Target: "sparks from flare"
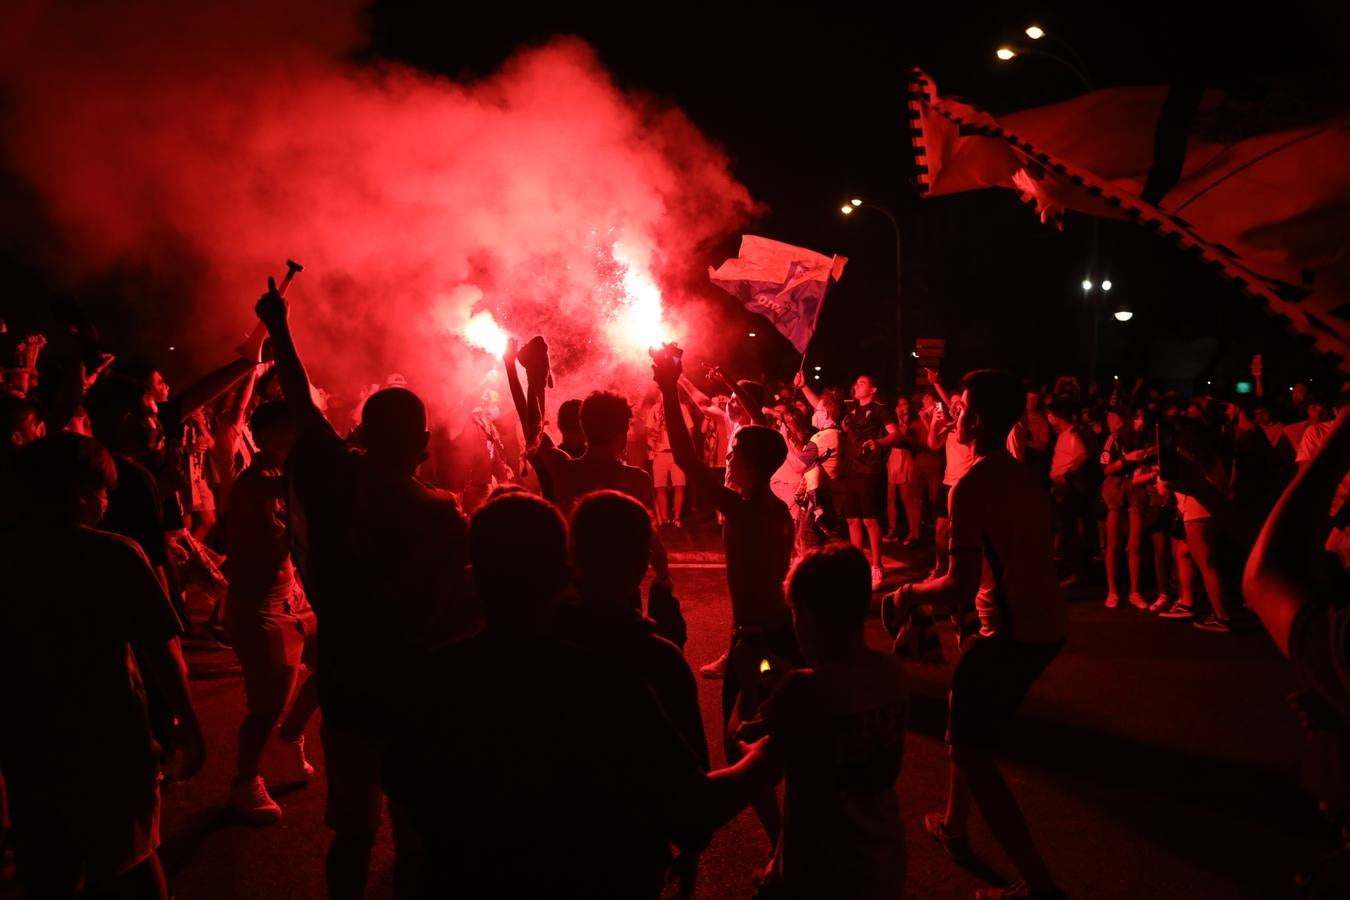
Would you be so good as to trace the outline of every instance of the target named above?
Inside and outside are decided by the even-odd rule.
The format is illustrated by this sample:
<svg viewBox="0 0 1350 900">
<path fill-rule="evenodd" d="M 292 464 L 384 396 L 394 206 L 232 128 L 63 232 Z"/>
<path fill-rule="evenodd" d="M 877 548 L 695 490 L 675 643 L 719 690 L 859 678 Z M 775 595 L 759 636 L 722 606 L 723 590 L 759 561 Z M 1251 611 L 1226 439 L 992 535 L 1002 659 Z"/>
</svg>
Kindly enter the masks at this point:
<svg viewBox="0 0 1350 900">
<path fill-rule="evenodd" d="M 485 351 L 498 358 L 504 354 L 508 337 L 506 333 L 495 320 L 490 312 L 481 311 L 471 316 L 463 331 L 464 340 L 469 344 Z"/>
</svg>

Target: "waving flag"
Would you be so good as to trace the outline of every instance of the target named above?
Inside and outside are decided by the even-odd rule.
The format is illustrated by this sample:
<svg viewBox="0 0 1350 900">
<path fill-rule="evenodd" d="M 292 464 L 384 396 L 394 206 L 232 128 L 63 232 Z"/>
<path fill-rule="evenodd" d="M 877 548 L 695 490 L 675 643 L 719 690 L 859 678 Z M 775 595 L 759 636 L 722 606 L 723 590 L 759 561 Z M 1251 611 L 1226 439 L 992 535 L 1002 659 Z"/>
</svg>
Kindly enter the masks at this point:
<svg viewBox="0 0 1350 900">
<path fill-rule="evenodd" d="M 840 278 L 847 260 L 841 256 L 827 256 L 807 249 L 752 235 L 743 235 L 738 258 L 726 260 L 718 269 L 708 268 L 711 282 L 739 299 L 747 309 L 770 320 L 778 331 L 791 342 L 798 352 L 805 353 L 814 332 L 821 308 L 828 290 Z"/>
<path fill-rule="evenodd" d="M 1046 222 L 1057 219 L 1067 209 L 1097 216 L 1133 220 L 1163 236 L 1260 298 L 1295 330 L 1311 337 L 1317 348 L 1350 368 L 1350 165 L 1350 117 L 1326 115 L 1279 97 L 1261 104 L 1236 101 L 1217 91 L 1158 86 L 1096 90 L 1065 102 L 998 117 L 963 102 L 940 96 L 931 77 L 915 69 L 910 78 L 909 113 L 920 191 L 929 197 L 994 186 L 1018 191 Z"/>
</svg>

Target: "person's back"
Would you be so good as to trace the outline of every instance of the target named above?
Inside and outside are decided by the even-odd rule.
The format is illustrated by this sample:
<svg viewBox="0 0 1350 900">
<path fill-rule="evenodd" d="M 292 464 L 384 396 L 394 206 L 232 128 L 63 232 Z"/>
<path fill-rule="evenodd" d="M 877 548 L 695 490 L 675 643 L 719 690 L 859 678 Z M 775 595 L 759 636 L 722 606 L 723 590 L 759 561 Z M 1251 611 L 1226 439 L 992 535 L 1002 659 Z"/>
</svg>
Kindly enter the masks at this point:
<svg viewBox="0 0 1350 900">
<path fill-rule="evenodd" d="M 769 734 L 785 771 L 783 826 L 767 880 L 787 897 L 896 898 L 902 893 L 905 871 L 904 830 L 895 788 L 903 757 L 909 692 L 903 662 L 893 655 L 868 649 L 862 633 L 870 605 L 870 574 L 866 559 L 852 545 L 834 545 L 807 553 L 788 579 L 794 626 L 810 667 L 790 673 L 760 708 L 758 718 L 745 726 L 748 735 Z"/>
<path fill-rule="evenodd" d="M 319 659 L 319 691 L 326 720 L 357 732 L 382 733 L 390 697 L 401 691 L 402 674 L 417 655 L 454 636 L 466 617 L 463 578 L 466 523 L 453 496 L 383 466 L 340 440 L 331 430 L 313 429 L 301 437 L 287 465 L 292 479 L 291 521 L 296 555 L 310 600 L 323 623 L 324 643 Z"/>
<path fill-rule="evenodd" d="M 615 490 L 633 497 L 649 509 L 654 508 L 654 492 L 651 476 L 643 469 L 626 464 L 624 457 L 632 413 L 627 401 L 617 394 L 596 391 L 586 397 L 577 413 L 586 441 L 586 451 L 575 460 L 562 451 L 548 444 L 540 448 L 539 460 L 548 470 L 554 481 L 554 500 L 564 515 L 568 515 L 579 499 L 589 493 L 600 490 Z"/>
<path fill-rule="evenodd" d="M 784 627 L 789 619 L 782 588 L 791 560 L 794 530 L 790 512 L 782 500 L 766 490 L 727 504 L 721 508 L 725 518 L 723 530 L 728 587 L 736 626 L 766 629 Z"/>
<path fill-rule="evenodd" d="M 1032 643 L 1051 643 L 1063 640 L 1068 616 L 1053 563 L 1050 499 L 1038 477 L 1007 454 L 993 454 L 978 460 L 953 491 L 960 494 L 961 519 L 953 517 L 952 546 L 982 546 L 984 550 L 983 576 L 975 604 L 981 617 L 982 633 L 988 636 L 997 635 Z"/>
<path fill-rule="evenodd" d="M 641 614 L 641 586 L 651 552 L 653 531 L 649 513 L 636 500 L 615 491 L 601 491 L 585 496 L 574 511 L 570 525 L 570 553 L 577 595 L 554 609 L 550 630 L 552 635 L 593 652 L 612 667 L 613 677 L 646 684 L 706 770 L 709 758 L 694 675 L 678 646 L 658 634 L 656 623 Z"/>
<path fill-rule="evenodd" d="M 537 498 L 511 494 L 492 500 L 474 516 L 471 540 L 475 579 L 483 596 L 487 627 L 477 637 L 436 650 L 420 668 L 413 697 L 392 743 L 385 776 L 386 789 L 409 813 L 423 848 L 418 881 L 426 896 L 517 896 L 654 897 L 660 893 L 671 834 L 665 814 L 668 791 L 700 766 L 643 684 L 615 677 L 613 666 L 591 652 L 540 632 L 542 607 L 564 586 L 565 526 L 555 510 Z"/>
</svg>

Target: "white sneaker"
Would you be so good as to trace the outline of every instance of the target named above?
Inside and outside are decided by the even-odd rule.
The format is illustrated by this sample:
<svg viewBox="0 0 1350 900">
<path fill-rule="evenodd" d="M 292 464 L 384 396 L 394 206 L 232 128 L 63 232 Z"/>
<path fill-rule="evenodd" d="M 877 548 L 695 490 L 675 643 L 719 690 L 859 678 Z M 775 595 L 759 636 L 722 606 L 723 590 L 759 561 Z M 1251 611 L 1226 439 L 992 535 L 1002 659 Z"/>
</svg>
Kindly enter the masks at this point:
<svg viewBox="0 0 1350 900">
<path fill-rule="evenodd" d="M 1118 607 L 1120 603 L 1120 597 L 1114 592 L 1110 592 L 1105 599 L 1104 606 L 1109 609 L 1114 609 Z"/>
<path fill-rule="evenodd" d="M 1128 597 L 1129 603 L 1134 607 L 1138 609 L 1145 610 L 1149 609 L 1150 603 L 1141 593 L 1135 592 L 1131 592 Z"/>
<path fill-rule="evenodd" d="M 871 569 L 871 586 L 874 591 L 880 588 L 884 579 L 883 568 L 874 565 Z"/>
<path fill-rule="evenodd" d="M 275 764 L 271 773 L 275 784 L 308 784 L 315 772 L 314 767 L 307 760 L 304 750 L 304 736 L 293 742 L 289 742 L 279 739 L 277 743 L 278 749 L 274 756 Z"/>
<path fill-rule="evenodd" d="M 725 677 L 726 672 L 729 659 L 729 651 L 723 653 L 716 659 L 700 668 L 700 673 L 703 678 L 708 679 L 721 679 Z"/>
<path fill-rule="evenodd" d="M 255 776 L 252 780 L 240 782 L 236 780 L 231 783 L 228 805 L 233 811 L 252 824 L 264 825 L 274 823 L 282 817 L 282 808 L 270 797 L 262 776 Z"/>
</svg>

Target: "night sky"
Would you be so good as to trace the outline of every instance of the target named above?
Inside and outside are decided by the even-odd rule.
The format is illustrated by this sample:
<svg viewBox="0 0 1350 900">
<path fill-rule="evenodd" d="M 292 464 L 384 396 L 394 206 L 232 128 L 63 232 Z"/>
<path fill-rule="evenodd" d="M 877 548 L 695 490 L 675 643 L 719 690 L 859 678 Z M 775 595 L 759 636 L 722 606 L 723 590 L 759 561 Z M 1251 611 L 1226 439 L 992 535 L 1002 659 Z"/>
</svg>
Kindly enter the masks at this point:
<svg viewBox="0 0 1350 900">
<path fill-rule="evenodd" d="M 1070 74 L 1035 57 L 999 63 L 992 52 L 1033 22 L 1075 46 L 1099 87 L 1190 80 L 1253 95 L 1277 89 L 1343 109 L 1350 77 L 1343 47 L 1350 21 L 1342 3 L 1280 4 L 1277 13 L 1235 13 L 1233 4 L 930 4 L 884 4 L 886 10 L 839 2 L 795 10 L 783 5 L 748 8 L 635 5 L 591 11 L 562 5 L 486 18 L 445 3 L 375 2 L 369 12 L 370 57 L 396 60 L 463 80 L 490 74 L 517 48 L 569 33 L 588 41 L 623 88 L 650 94 L 682 108 L 702 131 L 727 149 L 735 174 L 768 210 L 748 231 L 850 257 L 849 269 L 827 305 L 811 360 L 839 382 L 866 368 L 894 381 L 895 237 L 884 218 L 864 212 L 844 220 L 837 207 L 854 195 L 894 208 L 902 229 L 902 313 L 907 337 L 944 337 L 948 340 L 949 377 L 976 366 L 999 365 L 1041 379 L 1086 366 L 1091 318 L 1079 283 L 1087 273 L 1091 229 L 1085 219 L 1070 213 L 1062 232 L 1043 225 L 1008 191 L 988 191 L 921 201 L 909 183 L 912 167 L 904 107 L 904 72 L 917 64 L 934 76 L 941 92 L 963 96 L 997 114 L 1063 99 L 1081 90 Z M 1110 302 L 1131 304 L 1136 318 L 1120 326 L 1101 308 L 1101 375 L 1145 374 L 1185 387 L 1234 376 L 1252 352 L 1265 350 L 1276 379 L 1332 375 L 1262 314 L 1260 306 L 1126 222 L 1100 226 L 1100 265 L 1092 278 L 1113 280 Z M 728 313 L 758 335 L 731 364 L 786 375 L 797 364 L 789 345 L 726 297 Z M 18 290 L 31 297 L 46 287 L 45 272 L 34 271 L 11 215 L 2 257 L 12 275 L 4 312 L 14 318 Z M 735 255 L 737 238 L 731 237 L 716 260 Z M 7 184 L 4 198 L 21 198 L 23 187 Z"/>
</svg>

